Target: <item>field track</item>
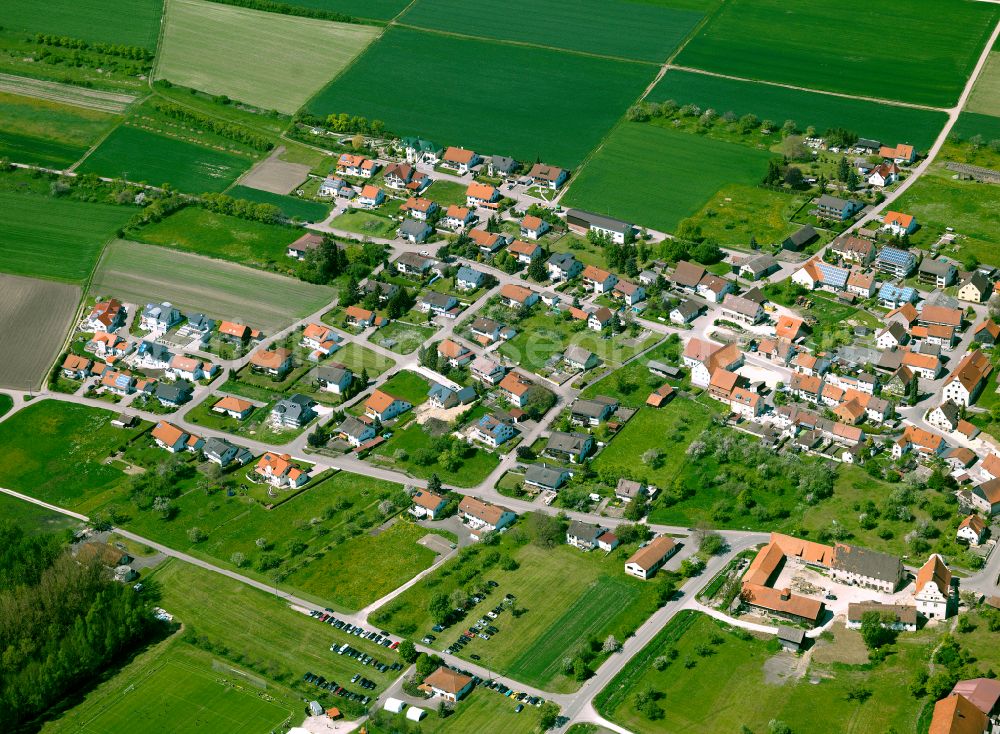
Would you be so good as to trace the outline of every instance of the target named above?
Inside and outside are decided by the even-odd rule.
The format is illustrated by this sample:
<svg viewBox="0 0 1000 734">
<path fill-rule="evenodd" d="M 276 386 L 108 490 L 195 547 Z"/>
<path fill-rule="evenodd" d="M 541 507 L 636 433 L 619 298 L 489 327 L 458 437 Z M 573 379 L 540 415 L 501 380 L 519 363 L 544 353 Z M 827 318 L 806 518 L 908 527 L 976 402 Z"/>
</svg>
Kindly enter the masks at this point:
<svg viewBox="0 0 1000 734">
<path fill-rule="evenodd" d="M 131 95 L 95 90 L 69 85 L 0 73 L 0 91 L 17 94 L 109 113 L 122 113 L 137 99 Z"/>
</svg>

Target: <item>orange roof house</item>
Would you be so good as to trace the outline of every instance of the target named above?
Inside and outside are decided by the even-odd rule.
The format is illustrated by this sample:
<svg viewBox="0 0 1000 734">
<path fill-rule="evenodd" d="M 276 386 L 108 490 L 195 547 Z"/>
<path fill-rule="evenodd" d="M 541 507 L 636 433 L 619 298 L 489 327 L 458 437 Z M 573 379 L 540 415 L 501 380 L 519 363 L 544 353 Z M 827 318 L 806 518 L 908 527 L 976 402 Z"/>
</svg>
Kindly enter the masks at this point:
<svg viewBox="0 0 1000 734">
<path fill-rule="evenodd" d="M 778 320 L 776 325 L 775 332 L 777 337 L 793 341 L 801 335 L 804 323 L 802 319 L 783 314 Z"/>
</svg>

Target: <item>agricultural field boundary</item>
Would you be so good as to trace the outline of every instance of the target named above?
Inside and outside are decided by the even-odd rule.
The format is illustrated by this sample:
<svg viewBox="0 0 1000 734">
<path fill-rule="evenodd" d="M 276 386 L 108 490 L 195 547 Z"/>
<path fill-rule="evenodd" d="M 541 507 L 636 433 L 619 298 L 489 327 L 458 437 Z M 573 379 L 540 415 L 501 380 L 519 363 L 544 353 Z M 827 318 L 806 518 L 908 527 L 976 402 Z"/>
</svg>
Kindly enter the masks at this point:
<svg viewBox="0 0 1000 734">
<path fill-rule="evenodd" d="M 66 104 L 108 113 L 123 113 L 137 98 L 132 95 L 102 91 L 2 73 L 0 73 L 0 91 Z"/>
</svg>

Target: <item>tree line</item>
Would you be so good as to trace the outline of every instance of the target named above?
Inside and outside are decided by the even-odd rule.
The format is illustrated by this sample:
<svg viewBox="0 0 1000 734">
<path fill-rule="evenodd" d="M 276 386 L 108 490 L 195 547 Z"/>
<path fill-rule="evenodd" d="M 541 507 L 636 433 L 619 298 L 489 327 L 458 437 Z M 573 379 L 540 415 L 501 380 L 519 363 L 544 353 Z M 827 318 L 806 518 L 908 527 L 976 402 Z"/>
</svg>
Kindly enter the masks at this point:
<svg viewBox="0 0 1000 734">
<path fill-rule="evenodd" d="M 243 144 L 256 150 L 265 152 L 271 150 L 274 144 L 271 139 L 250 130 L 240 125 L 216 119 L 181 106 L 177 104 L 154 98 L 150 103 L 154 109 L 170 118 L 175 119 L 210 130 L 220 136 Z"/>
<path fill-rule="evenodd" d="M 0 524 L 0 644 L 0 731 L 16 731 L 92 681 L 97 675 L 153 634 L 155 625 L 149 601 L 129 586 L 115 583 L 99 562 L 77 562 L 55 537 L 29 538 L 20 527 L 8 521 Z"/>
<path fill-rule="evenodd" d="M 268 0 L 209 0 L 217 3 L 288 15 L 364 25 L 376 25 L 371 23 L 347 14 L 334 11 L 306 7 Z"/>
<path fill-rule="evenodd" d="M 38 33 L 34 37 L 35 42 L 40 45 L 50 46 L 78 50 L 89 50 L 101 54 L 120 57 L 125 59 L 151 62 L 154 56 L 153 52 L 143 47 L 118 44 L 109 44 L 97 42 L 88 42 L 82 39 Z"/>
</svg>

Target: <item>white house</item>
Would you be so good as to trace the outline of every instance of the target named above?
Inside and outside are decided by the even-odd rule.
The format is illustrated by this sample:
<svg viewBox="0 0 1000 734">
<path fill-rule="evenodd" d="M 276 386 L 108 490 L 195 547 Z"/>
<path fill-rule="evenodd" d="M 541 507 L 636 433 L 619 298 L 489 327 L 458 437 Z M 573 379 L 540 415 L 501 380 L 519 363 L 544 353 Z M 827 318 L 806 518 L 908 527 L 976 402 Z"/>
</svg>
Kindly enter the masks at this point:
<svg viewBox="0 0 1000 734">
<path fill-rule="evenodd" d="M 956 534 L 958 540 L 967 542 L 970 546 L 977 546 L 981 544 L 986 537 L 987 529 L 986 524 L 978 514 L 970 514 L 965 517 L 960 524 Z"/>
<path fill-rule="evenodd" d="M 951 572 L 945 564 L 943 558 L 938 554 L 932 554 L 928 561 L 922 566 L 918 572 L 915 585 L 914 596 L 918 612 L 928 619 L 944 619 L 948 617 L 951 594 Z"/>
</svg>

